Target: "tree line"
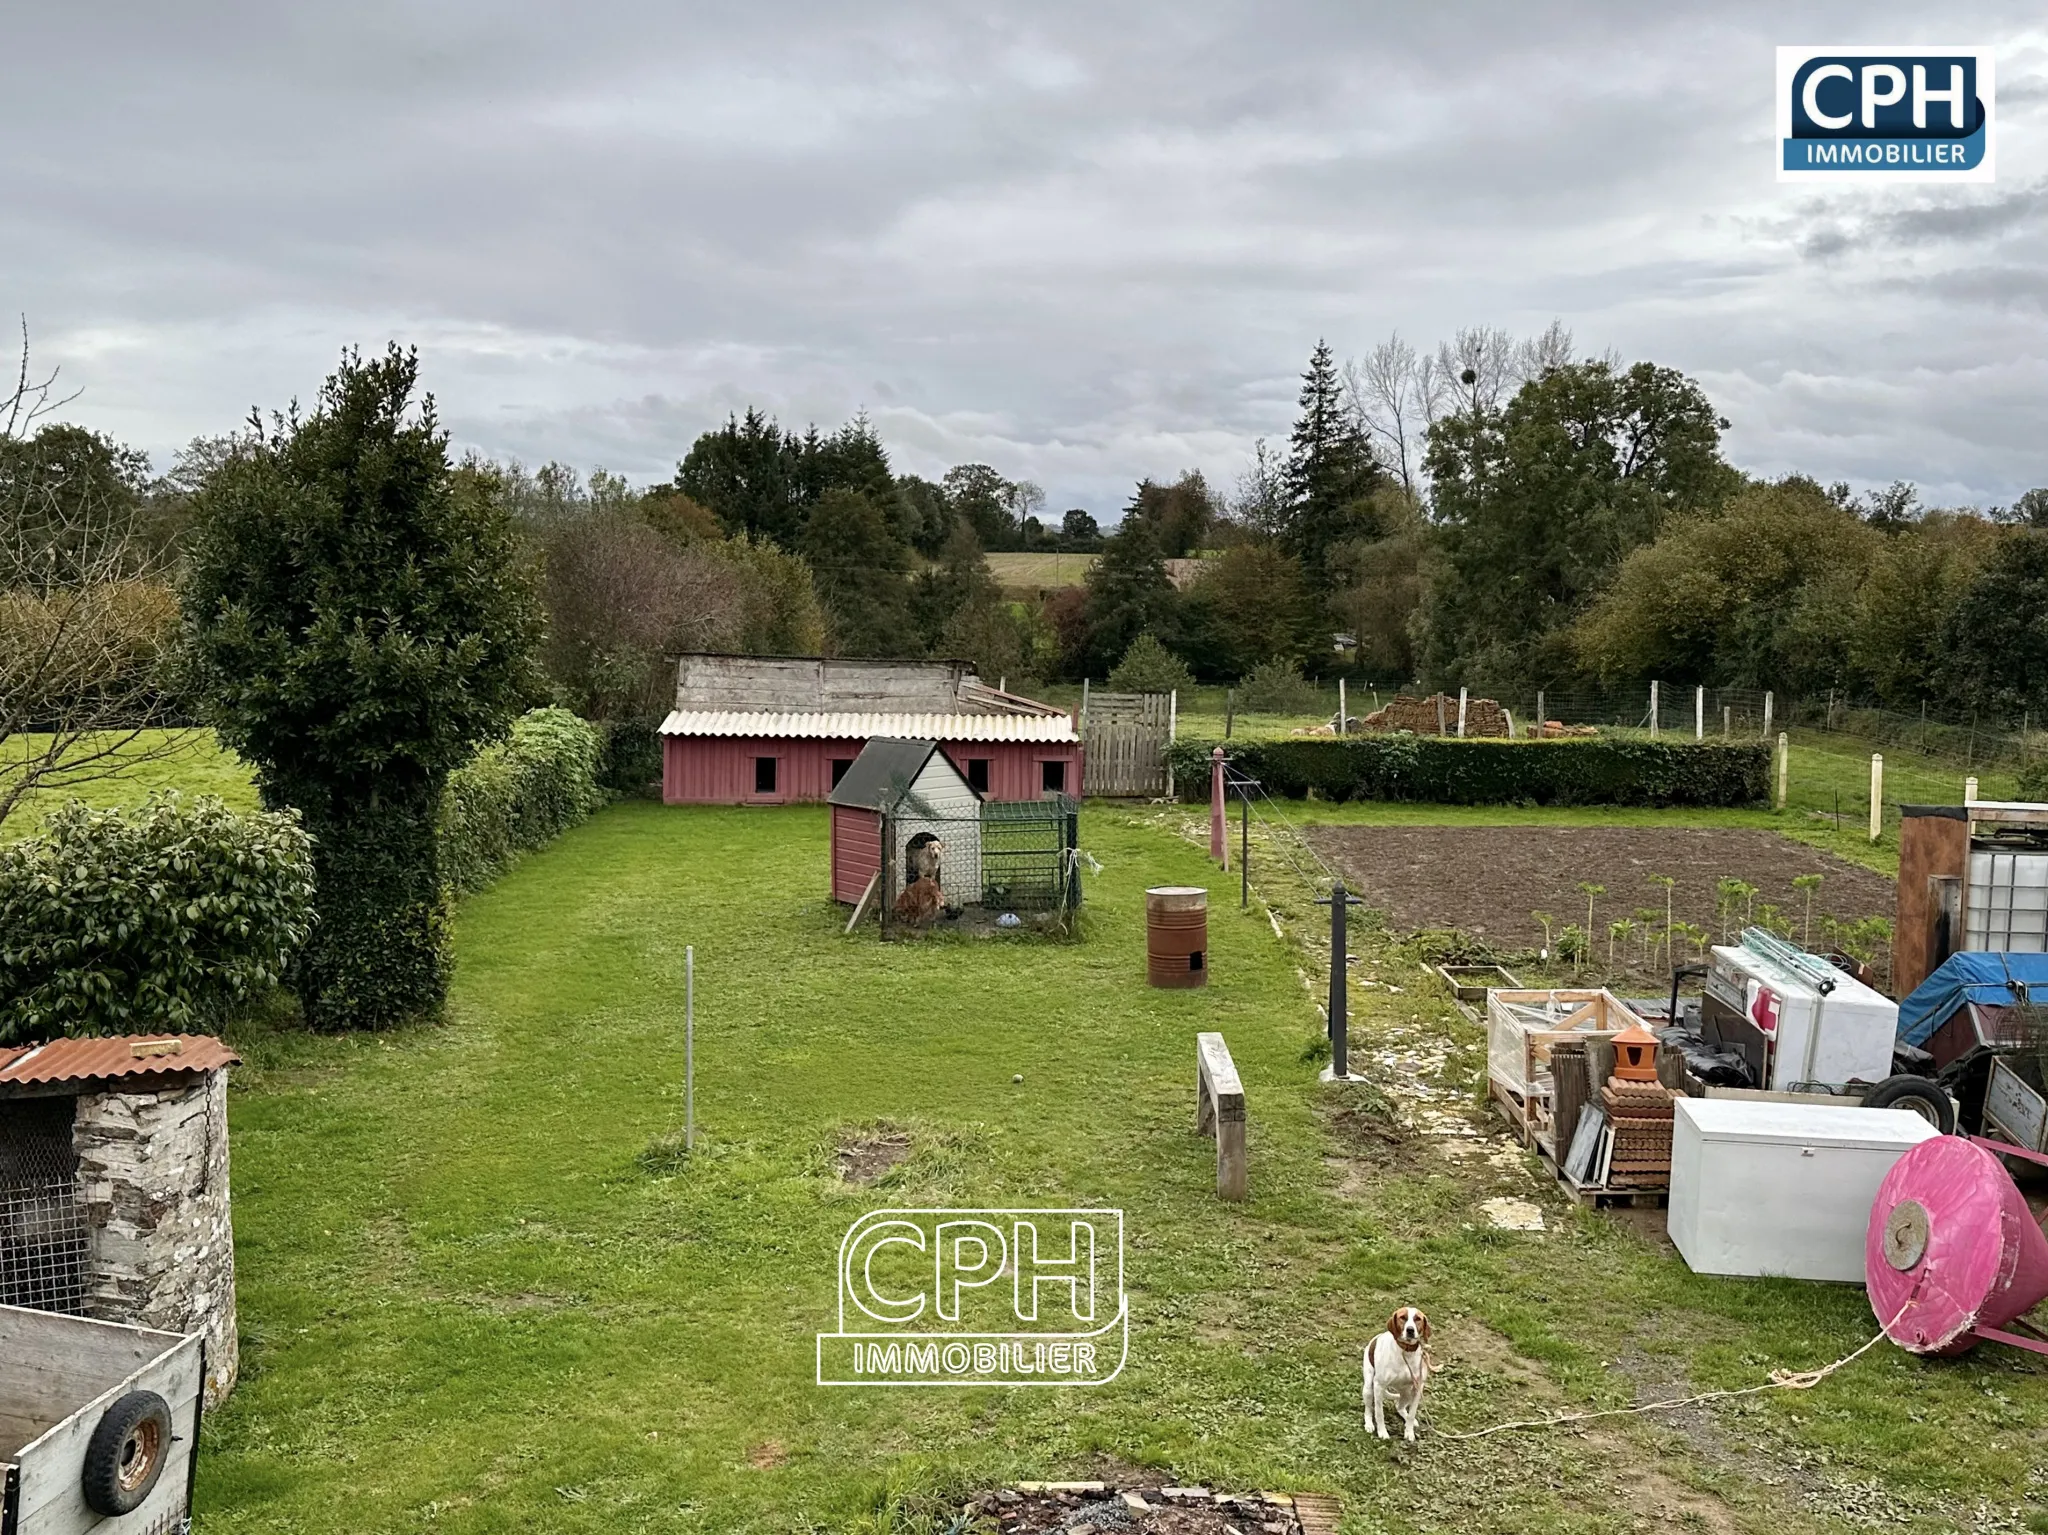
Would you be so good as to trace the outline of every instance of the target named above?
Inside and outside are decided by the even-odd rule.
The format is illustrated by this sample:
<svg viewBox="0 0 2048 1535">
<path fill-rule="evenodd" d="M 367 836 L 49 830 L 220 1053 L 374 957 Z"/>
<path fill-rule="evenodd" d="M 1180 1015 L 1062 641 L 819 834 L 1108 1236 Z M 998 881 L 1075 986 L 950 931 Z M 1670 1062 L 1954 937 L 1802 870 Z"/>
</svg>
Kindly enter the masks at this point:
<svg viewBox="0 0 2048 1535">
<path fill-rule="evenodd" d="M 1078 592 L 1049 604 L 1068 672 L 1097 674 L 1148 633 L 1199 677 L 1226 681 L 1270 665 L 1503 693 L 1608 688 L 1650 680 L 1821 693 L 1891 708 L 2041 716 L 2048 687 L 2048 489 L 2030 490 L 2009 507 L 1924 508 L 1909 483 L 1861 495 L 1799 475 L 1763 480 L 1726 462 L 1721 439 L 1730 426 L 1695 380 L 1655 363 L 1575 357 L 1571 334 L 1558 325 L 1531 339 L 1471 330 L 1427 353 L 1393 338 L 1347 366 L 1319 343 L 1302 377 L 1297 420 L 1283 452 L 1259 444 L 1234 497 L 1214 500 L 1199 578 L 1183 589 L 1167 579 L 1161 525 L 1136 502 Z"/>
</svg>

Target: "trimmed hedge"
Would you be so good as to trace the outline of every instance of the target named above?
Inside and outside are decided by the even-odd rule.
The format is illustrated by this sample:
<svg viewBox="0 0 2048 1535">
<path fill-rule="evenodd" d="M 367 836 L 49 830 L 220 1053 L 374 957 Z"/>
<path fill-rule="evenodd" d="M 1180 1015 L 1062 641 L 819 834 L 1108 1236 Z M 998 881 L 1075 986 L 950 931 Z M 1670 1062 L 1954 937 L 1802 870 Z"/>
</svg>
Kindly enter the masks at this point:
<svg viewBox="0 0 2048 1535">
<path fill-rule="evenodd" d="M 1175 782 L 1183 798 L 1200 801 L 1209 795 L 1211 749 L 1223 744 L 1232 762 L 1276 797 L 1433 802 L 1455 804 L 1503 804 L 1737 807 L 1762 802 L 1768 798 L 1771 750 L 1764 742 L 1723 743 L 1589 737 L 1538 740 L 1460 739 L 1395 734 L 1232 742 L 1183 739 L 1168 749 Z"/>
<path fill-rule="evenodd" d="M 484 748 L 470 762 L 450 774 L 441 799 L 438 854 L 442 881 L 452 891 L 466 893 L 482 889 L 513 863 L 522 852 L 538 849 L 594 812 L 606 799 L 598 781 L 605 745 L 602 729 L 561 708 L 532 710 L 514 723 L 507 740 Z"/>
<path fill-rule="evenodd" d="M 213 796 L 188 802 L 168 792 L 135 809 L 92 810 L 75 801 L 50 817 L 42 834 L 0 846 L 0 1044 L 68 1035 L 211 1028 L 264 988 L 277 984 L 314 924 L 314 867 L 310 839 L 293 813 L 235 814 Z"/>
</svg>

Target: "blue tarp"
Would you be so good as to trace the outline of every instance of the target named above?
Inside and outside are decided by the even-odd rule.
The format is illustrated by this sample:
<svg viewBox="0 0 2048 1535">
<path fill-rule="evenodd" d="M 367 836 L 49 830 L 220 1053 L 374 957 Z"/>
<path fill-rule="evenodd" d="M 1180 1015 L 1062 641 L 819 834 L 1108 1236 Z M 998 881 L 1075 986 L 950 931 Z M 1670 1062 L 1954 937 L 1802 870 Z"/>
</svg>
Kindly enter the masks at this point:
<svg viewBox="0 0 2048 1535">
<path fill-rule="evenodd" d="M 1897 1039 L 1904 1044 L 1920 1047 L 1966 1002 L 2008 1007 L 2022 1001 L 2022 988 L 2048 1005 L 2048 953 L 1960 952 L 1952 955 L 1899 1005 Z"/>
</svg>

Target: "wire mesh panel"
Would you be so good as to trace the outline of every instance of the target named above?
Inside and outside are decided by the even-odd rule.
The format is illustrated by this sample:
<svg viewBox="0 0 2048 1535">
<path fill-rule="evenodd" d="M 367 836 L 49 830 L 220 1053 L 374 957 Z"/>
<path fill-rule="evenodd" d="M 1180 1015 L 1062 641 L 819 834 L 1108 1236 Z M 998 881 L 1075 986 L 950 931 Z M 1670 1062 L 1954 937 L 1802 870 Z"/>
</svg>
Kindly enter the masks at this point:
<svg viewBox="0 0 2048 1535">
<path fill-rule="evenodd" d="M 1049 910 L 1070 907 L 1079 903 L 1079 884 L 1074 865 L 1075 804 L 1066 796 L 1058 796 L 1040 802 L 988 803 L 981 808 L 981 870 L 984 905 L 1009 909 Z"/>
<path fill-rule="evenodd" d="M 1080 906 L 1077 801 L 1057 793 L 1039 801 L 979 803 L 970 815 L 950 815 L 906 799 L 884 814 L 880 910 L 885 934 L 897 926 L 923 927 L 983 921 L 1005 913 L 1064 913 Z"/>
<path fill-rule="evenodd" d="M 79 1315 L 85 1309 L 88 1236 L 85 1213 L 76 1195 L 77 1164 L 72 1141 L 74 1098 L 62 1097 L 0 1102 L 0 1304 Z"/>
</svg>

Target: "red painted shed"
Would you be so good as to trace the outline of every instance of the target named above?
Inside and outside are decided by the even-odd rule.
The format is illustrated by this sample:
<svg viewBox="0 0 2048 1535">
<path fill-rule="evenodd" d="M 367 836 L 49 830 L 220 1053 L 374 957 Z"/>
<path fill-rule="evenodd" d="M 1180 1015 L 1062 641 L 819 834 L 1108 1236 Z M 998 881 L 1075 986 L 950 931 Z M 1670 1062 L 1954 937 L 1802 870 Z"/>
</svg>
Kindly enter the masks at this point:
<svg viewBox="0 0 2048 1535">
<path fill-rule="evenodd" d="M 996 801 L 1034 800 L 1056 793 L 1083 796 L 1083 750 L 1071 716 L 1060 709 L 985 686 L 959 663 L 912 663 L 690 655 L 679 662 L 676 707 L 662 725 L 664 802 L 743 805 L 825 800 L 871 739 L 919 739 L 937 742 L 979 796 Z"/>
</svg>

